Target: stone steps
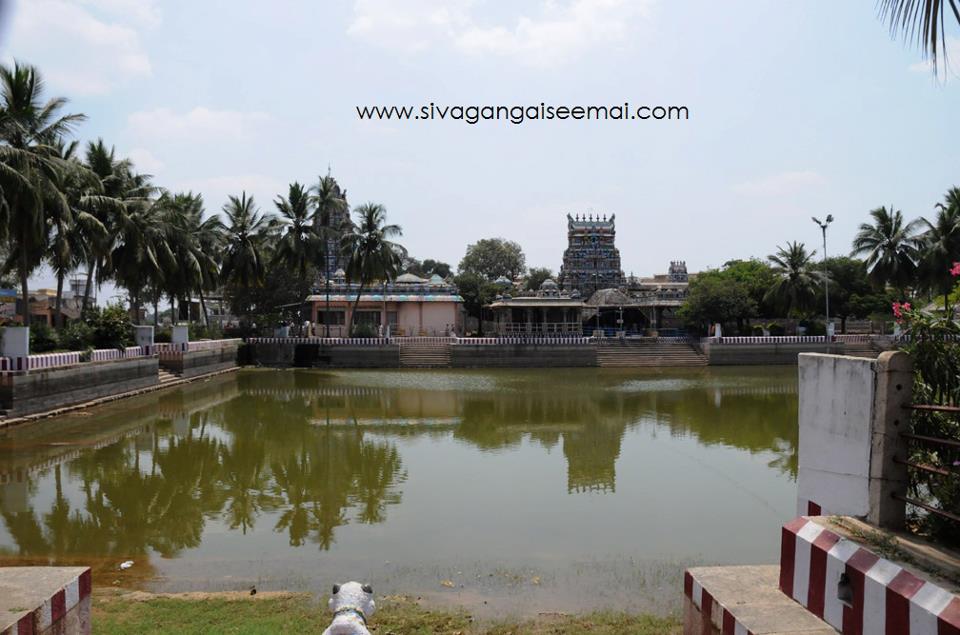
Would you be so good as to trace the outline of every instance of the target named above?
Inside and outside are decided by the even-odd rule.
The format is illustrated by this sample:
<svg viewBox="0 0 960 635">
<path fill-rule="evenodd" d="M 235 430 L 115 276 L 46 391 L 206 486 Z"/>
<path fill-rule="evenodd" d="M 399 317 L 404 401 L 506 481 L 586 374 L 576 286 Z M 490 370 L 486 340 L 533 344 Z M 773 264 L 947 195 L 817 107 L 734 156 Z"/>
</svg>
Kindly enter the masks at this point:
<svg viewBox="0 0 960 635">
<path fill-rule="evenodd" d="M 680 343 L 672 344 L 660 343 L 654 344 L 628 343 L 604 344 L 599 347 L 597 353 L 598 366 L 603 367 L 699 367 L 706 366 L 708 362 L 706 357 L 698 352 L 690 345 Z"/>
<path fill-rule="evenodd" d="M 179 380 L 180 376 L 174 373 L 172 373 L 162 368 L 160 368 L 158 372 L 160 386 L 166 384 Z"/>
<path fill-rule="evenodd" d="M 880 351 L 869 342 L 855 342 L 853 343 L 846 343 L 844 346 L 844 355 L 848 356 L 859 357 L 878 358 Z"/>
<path fill-rule="evenodd" d="M 400 366 L 407 368 L 446 368 L 450 366 L 450 352 L 449 345 L 444 343 L 412 343 L 400 345 Z"/>
</svg>

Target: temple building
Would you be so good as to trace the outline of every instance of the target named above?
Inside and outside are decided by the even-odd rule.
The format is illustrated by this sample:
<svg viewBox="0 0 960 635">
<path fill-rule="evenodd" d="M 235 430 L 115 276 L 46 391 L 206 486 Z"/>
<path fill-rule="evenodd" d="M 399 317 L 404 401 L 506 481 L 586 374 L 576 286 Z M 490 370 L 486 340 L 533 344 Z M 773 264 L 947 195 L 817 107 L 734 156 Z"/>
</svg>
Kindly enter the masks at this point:
<svg viewBox="0 0 960 635">
<path fill-rule="evenodd" d="M 615 213 L 609 217 L 597 215 L 572 216 L 567 213 L 568 245 L 564 253 L 558 282 L 564 291 L 570 292 L 575 290 L 585 297 L 600 289 L 621 287 L 624 280 L 619 251 L 615 245 Z"/>
<path fill-rule="evenodd" d="M 672 261 L 666 273 L 649 277 L 623 276 L 619 251 L 615 245 L 615 216 L 573 215 L 567 214 L 568 240 L 558 281 L 547 279 L 537 291 L 517 291 L 508 279 L 496 282 L 505 291 L 486 307 L 491 311 L 495 331 L 501 335 L 549 336 L 591 334 L 600 330 L 609 336 L 618 333 L 629 335 L 676 334 L 682 325 L 675 314 L 687 297 L 690 276 L 683 260 Z"/>
<path fill-rule="evenodd" d="M 369 327 L 369 331 L 381 336 L 446 336 L 452 333 L 462 334 L 464 321 L 463 300 L 456 287 L 435 274 L 428 280 L 406 272 L 391 282 L 377 282 L 366 285 L 361 291 L 358 284 L 347 281 L 343 269 L 338 269 L 330 280 L 328 299 L 326 282 L 322 280 L 306 300 L 310 308 L 311 327 L 314 335 L 325 335 L 328 329 L 331 337 L 345 337 L 349 335 L 349 325 L 354 323 L 352 314 L 356 303 L 356 324 Z"/>
</svg>

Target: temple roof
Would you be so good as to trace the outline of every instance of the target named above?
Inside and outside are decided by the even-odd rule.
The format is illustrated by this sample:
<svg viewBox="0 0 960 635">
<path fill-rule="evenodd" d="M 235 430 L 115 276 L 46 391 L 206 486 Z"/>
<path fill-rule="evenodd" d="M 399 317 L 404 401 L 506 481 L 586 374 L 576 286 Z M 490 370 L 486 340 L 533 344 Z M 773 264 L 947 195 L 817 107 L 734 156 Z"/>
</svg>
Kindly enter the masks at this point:
<svg viewBox="0 0 960 635">
<path fill-rule="evenodd" d="M 635 304 L 634 300 L 616 288 L 609 288 L 607 289 L 601 289 L 592 294 L 590 298 L 585 303 L 590 306 L 625 306 Z"/>
</svg>

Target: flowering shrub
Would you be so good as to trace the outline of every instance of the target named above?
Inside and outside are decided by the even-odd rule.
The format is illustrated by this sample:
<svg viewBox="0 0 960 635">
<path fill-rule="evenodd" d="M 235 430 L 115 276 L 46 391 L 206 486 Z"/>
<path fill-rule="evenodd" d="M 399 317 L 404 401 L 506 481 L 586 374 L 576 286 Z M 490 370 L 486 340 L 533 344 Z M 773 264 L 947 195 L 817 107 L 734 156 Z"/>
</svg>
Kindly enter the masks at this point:
<svg viewBox="0 0 960 635">
<path fill-rule="evenodd" d="M 893 314 L 907 336 L 902 348 L 912 356 L 914 364 L 913 402 L 919 404 L 960 405 L 960 324 L 950 315 L 932 315 L 911 307 L 909 303 L 895 302 L 893 306 Z M 909 496 L 960 516 L 960 477 L 943 475 L 919 470 L 911 470 Z M 960 440 L 960 419 L 950 413 L 914 411 L 911 418 L 911 431 L 918 435 Z M 960 524 L 923 511 L 909 508 L 912 512 L 909 521 L 914 530 L 953 543 L 960 541 Z M 960 465 L 960 451 L 939 445 L 916 443 L 911 444 L 910 461 L 949 471 Z M 960 262 L 953 267 L 960 273 Z"/>
</svg>

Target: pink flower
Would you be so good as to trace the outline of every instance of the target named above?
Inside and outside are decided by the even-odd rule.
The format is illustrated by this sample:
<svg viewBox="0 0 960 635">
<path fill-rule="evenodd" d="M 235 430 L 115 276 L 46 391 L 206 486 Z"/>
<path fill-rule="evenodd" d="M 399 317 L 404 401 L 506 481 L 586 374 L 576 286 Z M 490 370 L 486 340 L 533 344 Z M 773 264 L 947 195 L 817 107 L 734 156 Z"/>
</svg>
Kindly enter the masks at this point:
<svg viewBox="0 0 960 635">
<path fill-rule="evenodd" d="M 955 262 L 954 261 L 953 266 L 950 270 L 950 274 L 955 277 L 960 276 L 960 262 Z"/>
<path fill-rule="evenodd" d="M 892 306 L 893 314 L 899 321 L 902 317 L 902 309 L 903 305 L 899 302 L 894 302 Z"/>
</svg>

